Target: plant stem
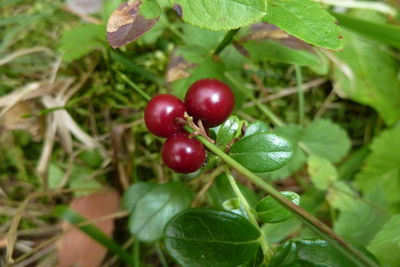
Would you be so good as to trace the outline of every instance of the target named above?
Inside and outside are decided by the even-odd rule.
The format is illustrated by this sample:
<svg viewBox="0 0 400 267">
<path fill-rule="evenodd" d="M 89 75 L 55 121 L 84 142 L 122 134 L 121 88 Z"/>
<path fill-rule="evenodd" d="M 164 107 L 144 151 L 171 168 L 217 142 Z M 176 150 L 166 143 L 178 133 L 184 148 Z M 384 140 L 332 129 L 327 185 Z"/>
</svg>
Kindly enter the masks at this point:
<svg viewBox="0 0 400 267">
<path fill-rule="evenodd" d="M 396 16 L 397 12 L 394 8 L 384 3 L 377 2 L 363 1 L 359 1 L 337 0 L 313 0 L 313 1 L 328 5 L 332 5 L 334 6 L 351 8 L 366 9 L 377 11 L 386 14 L 393 16 Z"/>
<path fill-rule="evenodd" d="M 162 251 L 159 240 L 155 245 L 158 256 L 163 267 L 168 267 L 168 264 Z"/>
<path fill-rule="evenodd" d="M 218 156 L 231 167 L 235 169 L 253 183 L 258 186 L 266 192 L 308 226 L 315 232 L 321 236 L 329 242 L 358 266 L 363 267 L 367 266 L 372 267 L 377 267 L 378 265 L 373 261 L 358 250 L 349 244 L 340 237 L 334 233 L 331 229 L 301 207 L 293 203 L 282 195 L 279 191 L 243 166 L 224 152 L 201 136 L 195 137 L 208 148 L 212 152 Z M 185 129 L 191 133 L 193 130 L 189 127 L 185 125 Z"/>
<path fill-rule="evenodd" d="M 232 42 L 233 38 L 237 33 L 240 29 L 240 28 L 231 30 L 228 32 L 227 33 L 214 51 L 213 54 L 218 55 L 225 49 L 227 45 L 228 45 Z"/>
<path fill-rule="evenodd" d="M 298 100 L 299 118 L 299 122 L 302 126 L 304 124 L 305 112 L 305 103 L 304 98 L 303 83 L 303 79 L 301 69 L 302 68 L 298 65 L 294 65 L 295 69 L 296 81 L 298 92 Z"/>
<path fill-rule="evenodd" d="M 227 176 L 231 186 L 237 197 L 239 198 L 240 202 L 248 216 L 250 222 L 259 230 L 260 234 L 260 242 L 261 246 L 264 256 L 264 262 L 267 266 L 268 265 L 271 259 L 273 254 L 272 250 L 264 236 L 262 232 L 252 211 L 251 207 L 237 185 L 235 180 L 233 176 L 231 174 L 229 170 L 229 167 L 225 165 L 225 172 Z"/>
<path fill-rule="evenodd" d="M 134 267 L 140 267 L 140 244 L 139 240 L 135 239 L 137 240 L 134 240 L 134 245 L 133 243 L 134 249 Z"/>
<path fill-rule="evenodd" d="M 124 74 L 120 72 L 117 71 L 118 75 L 129 85 L 138 93 L 144 98 L 148 101 L 152 100 L 150 99 L 152 98 L 137 85 L 132 81 Z"/>
<path fill-rule="evenodd" d="M 284 125 L 284 122 L 278 117 L 268 108 L 257 99 L 245 88 L 229 73 L 225 73 L 225 77 L 233 84 L 243 92 L 246 96 L 247 97 L 253 101 L 253 102 L 275 125 L 280 126 Z"/>
</svg>

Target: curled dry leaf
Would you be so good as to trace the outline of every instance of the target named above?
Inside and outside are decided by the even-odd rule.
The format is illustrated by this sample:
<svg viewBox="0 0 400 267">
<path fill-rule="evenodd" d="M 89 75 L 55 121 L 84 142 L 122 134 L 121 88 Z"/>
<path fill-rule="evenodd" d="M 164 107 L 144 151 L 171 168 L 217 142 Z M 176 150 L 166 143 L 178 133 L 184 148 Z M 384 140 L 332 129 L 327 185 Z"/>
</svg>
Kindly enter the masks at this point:
<svg viewBox="0 0 400 267">
<path fill-rule="evenodd" d="M 73 229 L 62 237 L 58 242 L 57 246 L 58 252 L 58 266 L 61 267 L 73 266 L 88 267 L 96 267 L 100 265 L 107 251 L 107 249 L 92 239 L 84 233 L 77 229 Z M 80 197 L 73 200 L 70 205 L 70 208 L 82 215 L 84 217 L 90 220 L 101 218 L 116 212 L 118 208 L 120 199 L 119 194 L 113 190 L 105 190 L 91 195 Z M 114 219 L 107 219 L 105 220 L 100 220 L 94 223 L 95 226 L 104 232 L 107 236 L 111 236 L 114 228 Z M 63 222 L 63 229 L 67 230 L 75 226 L 71 226 L 69 223 Z"/>
<path fill-rule="evenodd" d="M 120 47 L 129 43 L 137 39 L 142 35 L 153 27 L 158 21 L 158 17 L 152 19 L 148 19 L 139 13 L 140 7 L 142 3 L 141 1 L 134 1 L 130 2 L 125 2 L 120 5 L 111 15 L 108 21 L 107 28 L 107 39 L 110 45 L 114 48 Z"/>
</svg>

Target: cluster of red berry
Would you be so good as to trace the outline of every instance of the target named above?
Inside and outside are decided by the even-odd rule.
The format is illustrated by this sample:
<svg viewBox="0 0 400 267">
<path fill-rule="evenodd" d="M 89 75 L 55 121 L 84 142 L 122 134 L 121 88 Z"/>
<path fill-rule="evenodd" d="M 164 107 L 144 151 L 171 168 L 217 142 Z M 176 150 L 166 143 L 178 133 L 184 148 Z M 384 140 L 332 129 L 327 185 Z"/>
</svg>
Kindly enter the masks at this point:
<svg viewBox="0 0 400 267">
<path fill-rule="evenodd" d="M 216 79 L 201 79 L 192 84 L 188 90 L 185 97 L 185 102 L 170 94 L 161 94 L 153 97 L 146 107 L 144 114 L 145 123 L 148 130 L 156 136 L 167 138 L 162 149 L 162 158 L 164 163 L 170 168 L 177 172 L 184 173 L 194 172 L 202 166 L 206 158 L 206 152 L 202 144 L 195 139 L 190 138 L 183 128 L 184 116 L 185 112 L 197 122 L 201 121 L 204 127 L 208 128 L 217 126 L 224 122 L 229 116 L 235 106 L 234 96 L 231 90 L 227 85 Z"/>
</svg>

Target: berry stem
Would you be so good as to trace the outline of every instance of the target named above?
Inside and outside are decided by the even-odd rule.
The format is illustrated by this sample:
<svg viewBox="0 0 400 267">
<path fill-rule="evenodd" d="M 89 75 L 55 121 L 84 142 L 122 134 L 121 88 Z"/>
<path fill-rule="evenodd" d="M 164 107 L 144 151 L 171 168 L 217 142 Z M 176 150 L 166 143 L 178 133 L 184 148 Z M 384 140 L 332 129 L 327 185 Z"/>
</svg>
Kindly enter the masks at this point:
<svg viewBox="0 0 400 267">
<path fill-rule="evenodd" d="M 242 193 L 239 188 L 227 165 L 224 166 L 225 173 L 233 190 L 238 198 L 248 217 L 250 222 L 260 231 L 260 237 L 259 239 L 264 256 L 264 262 L 267 266 L 272 258 L 273 252 L 259 226 L 253 212 L 251 207 Z"/>
<path fill-rule="evenodd" d="M 250 171 L 228 155 L 221 150 L 215 145 L 209 142 L 202 136 L 195 137 L 212 152 L 221 158 L 226 164 L 235 169 L 253 183 L 262 189 L 292 213 L 312 230 L 332 244 L 337 249 L 350 259 L 356 266 L 365 267 L 363 266 L 376 267 L 379 266 L 373 261 L 358 250 L 349 244 L 343 239 L 335 233 L 327 226 L 305 210 L 293 203 L 282 195 L 282 194 L 271 185 Z M 190 133 L 194 131 L 194 130 L 187 126 L 184 128 Z"/>
</svg>

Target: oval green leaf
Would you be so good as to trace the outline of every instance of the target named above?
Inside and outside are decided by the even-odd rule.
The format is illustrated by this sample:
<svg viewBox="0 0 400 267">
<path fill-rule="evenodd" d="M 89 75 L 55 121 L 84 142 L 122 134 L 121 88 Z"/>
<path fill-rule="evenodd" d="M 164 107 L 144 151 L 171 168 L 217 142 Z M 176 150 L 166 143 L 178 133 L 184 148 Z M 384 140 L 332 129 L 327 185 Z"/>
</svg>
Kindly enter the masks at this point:
<svg viewBox="0 0 400 267">
<path fill-rule="evenodd" d="M 172 217 L 181 211 L 189 207 L 191 203 L 191 193 L 183 183 L 169 183 L 167 184 L 160 185 L 153 189 L 140 199 L 136 205 L 135 209 L 130 218 L 129 223 L 129 229 L 139 240 L 149 242 L 155 241 L 161 237 L 165 226 Z"/>
<path fill-rule="evenodd" d="M 274 134 L 258 133 L 244 138 L 234 144 L 230 151 L 230 156 L 252 172 L 263 172 L 272 171 L 280 168 L 288 162 L 292 156 L 293 152 L 291 144 L 285 139 Z"/>
<path fill-rule="evenodd" d="M 326 241 L 317 239 L 315 240 L 306 240 L 288 241 L 278 248 L 271 261 L 269 267 L 283 267 L 302 266 L 317 267 L 321 266 L 340 267 L 351 267 L 356 266 L 353 261 L 350 260 Z M 359 248 L 361 252 L 362 252 L 376 262 L 376 258 L 364 248 Z"/>
<path fill-rule="evenodd" d="M 165 244 L 168 251 L 181 266 L 237 266 L 251 260 L 255 255 L 259 246 L 258 240 L 260 235 L 259 231 L 247 220 L 243 217 L 237 214 L 230 212 L 221 210 L 200 208 L 198 209 L 189 209 L 180 213 L 171 220 L 167 225 L 165 229 Z"/>
<path fill-rule="evenodd" d="M 244 137 L 245 137 L 259 133 L 268 133 L 269 131 L 269 126 L 265 123 L 261 121 L 256 121 L 252 123 L 247 127 L 247 128 L 245 132 Z"/>
<path fill-rule="evenodd" d="M 173 3 L 181 8 L 176 8 L 182 11 L 182 16 L 183 20 L 193 25 L 203 28 L 213 30 L 230 30 L 248 25 L 261 19 L 266 13 L 266 0 L 195 0 L 197 1 L 189 0 L 174 0 Z"/>
<path fill-rule="evenodd" d="M 256 212 L 257 216 L 261 221 L 269 223 L 274 223 L 281 222 L 287 220 L 292 217 L 292 213 L 285 208 L 274 199 L 270 196 L 267 196 L 258 203 L 256 207 Z M 281 192 L 284 196 L 298 206 L 300 202 L 300 197 L 297 193 L 286 191 Z"/>
<path fill-rule="evenodd" d="M 227 120 L 220 126 L 217 134 L 216 143 L 218 146 L 224 149 L 229 142 L 234 138 L 239 135 L 241 131 L 241 127 L 242 123 L 240 121 L 236 116 L 232 116 Z"/>
<path fill-rule="evenodd" d="M 126 190 L 123 196 L 123 204 L 126 209 L 131 213 L 134 209 L 139 200 L 151 190 L 157 186 L 156 184 L 150 183 L 140 182 L 132 185 Z"/>
</svg>

